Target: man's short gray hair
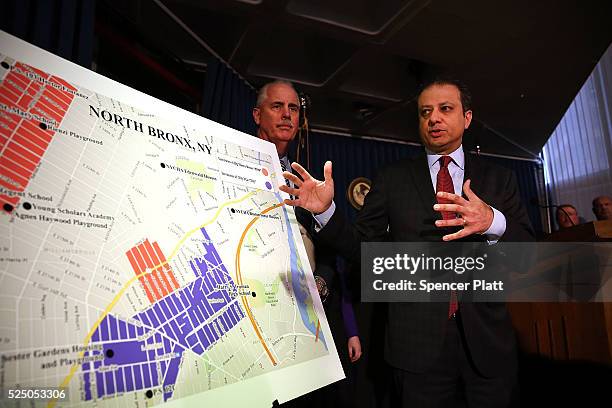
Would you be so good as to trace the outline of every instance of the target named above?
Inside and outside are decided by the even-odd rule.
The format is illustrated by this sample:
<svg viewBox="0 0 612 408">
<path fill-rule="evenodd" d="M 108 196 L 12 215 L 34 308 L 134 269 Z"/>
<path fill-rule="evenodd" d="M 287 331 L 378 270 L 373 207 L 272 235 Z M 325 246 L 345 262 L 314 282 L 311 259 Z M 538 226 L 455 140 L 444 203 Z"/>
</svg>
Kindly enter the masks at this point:
<svg viewBox="0 0 612 408">
<path fill-rule="evenodd" d="M 267 83 L 261 87 L 257 94 L 256 107 L 260 107 L 263 102 L 267 96 L 267 91 L 270 86 L 275 85 L 284 85 L 289 86 L 296 94 L 298 94 L 294 86 L 290 81 L 284 80 L 274 80 L 274 81 Z"/>
</svg>

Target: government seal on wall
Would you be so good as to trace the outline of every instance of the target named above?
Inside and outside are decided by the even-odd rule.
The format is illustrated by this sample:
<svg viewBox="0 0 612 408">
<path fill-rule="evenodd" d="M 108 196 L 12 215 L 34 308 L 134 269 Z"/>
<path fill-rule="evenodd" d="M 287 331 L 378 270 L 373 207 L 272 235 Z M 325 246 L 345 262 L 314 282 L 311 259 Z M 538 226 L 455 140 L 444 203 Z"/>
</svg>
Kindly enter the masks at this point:
<svg viewBox="0 0 612 408">
<path fill-rule="evenodd" d="M 371 182 L 368 178 L 362 177 L 358 177 L 353 180 L 350 184 L 347 190 L 347 198 L 350 203 L 355 209 L 360 210 L 363 205 L 365 197 L 368 193 L 371 187 Z"/>
</svg>

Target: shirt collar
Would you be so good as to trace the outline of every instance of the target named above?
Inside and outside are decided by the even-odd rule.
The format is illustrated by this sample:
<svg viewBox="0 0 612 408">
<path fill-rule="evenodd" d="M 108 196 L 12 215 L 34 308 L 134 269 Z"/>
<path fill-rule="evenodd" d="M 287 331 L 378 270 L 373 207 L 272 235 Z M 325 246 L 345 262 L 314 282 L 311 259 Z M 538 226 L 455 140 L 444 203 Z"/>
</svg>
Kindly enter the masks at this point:
<svg viewBox="0 0 612 408">
<path fill-rule="evenodd" d="M 465 160 L 464 153 L 462 145 L 460 145 L 456 150 L 449 154 L 453 161 L 459 168 L 464 169 Z M 434 153 L 426 149 L 427 157 L 428 164 L 430 168 L 437 162 L 442 155 Z"/>
</svg>

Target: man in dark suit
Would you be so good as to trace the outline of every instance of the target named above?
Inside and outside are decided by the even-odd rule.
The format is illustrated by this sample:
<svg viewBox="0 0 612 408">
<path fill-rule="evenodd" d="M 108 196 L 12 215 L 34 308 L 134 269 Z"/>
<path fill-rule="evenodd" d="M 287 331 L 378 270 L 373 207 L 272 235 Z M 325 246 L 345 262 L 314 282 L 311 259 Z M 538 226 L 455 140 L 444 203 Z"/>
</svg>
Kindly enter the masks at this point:
<svg viewBox="0 0 612 408">
<path fill-rule="evenodd" d="M 258 127 L 257 132 L 257 137 L 270 142 L 274 144 L 283 170 L 290 169 L 290 161 L 288 155 L 289 146 L 295 137 L 299 129 L 299 112 L 300 114 L 298 95 L 290 82 L 278 80 L 265 84 L 258 92 L 256 104 L 253 110 L 253 118 Z M 300 230 L 312 270 L 314 270 L 315 264 L 314 246 L 308 231 L 302 224 L 312 223 L 310 218 L 301 211 L 295 211 L 300 223 Z"/>
<path fill-rule="evenodd" d="M 426 151 L 415 158 L 399 162 L 381 171 L 373 184 L 354 225 L 349 224 L 335 208 L 331 161 L 324 165 L 324 181 L 315 180 L 299 165 L 292 165 L 302 179 L 288 173 L 283 174 L 295 184 L 294 188 L 280 187 L 284 191 L 296 197 L 287 204 L 300 206 L 314 213 L 320 228 L 318 238 L 353 261 L 359 259 L 360 241 L 450 241 L 460 239 L 490 242 L 533 240 L 533 234 L 525 209 L 521 204 L 516 180 L 511 172 L 464 153 L 462 145 L 463 134 L 472 121 L 471 100 L 468 90 L 459 82 L 442 78 L 424 86 L 418 96 L 419 132 Z M 453 407 L 465 402 L 471 407 L 501 407 L 510 405 L 512 391 L 516 384 L 516 346 L 511 323 L 504 304 L 490 303 L 458 303 L 452 297 L 448 303 L 389 303 L 385 339 L 385 358 L 392 367 L 395 389 L 404 407 Z"/>
</svg>

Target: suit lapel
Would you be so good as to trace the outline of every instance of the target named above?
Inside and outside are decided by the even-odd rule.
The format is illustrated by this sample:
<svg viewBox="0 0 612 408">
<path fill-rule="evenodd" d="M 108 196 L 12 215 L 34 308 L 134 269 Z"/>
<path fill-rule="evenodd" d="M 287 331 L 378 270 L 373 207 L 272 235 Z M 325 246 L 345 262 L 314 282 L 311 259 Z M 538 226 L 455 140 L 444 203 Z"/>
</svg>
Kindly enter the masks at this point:
<svg viewBox="0 0 612 408">
<path fill-rule="evenodd" d="M 480 170 L 480 164 L 478 158 L 466 151 L 465 152 L 465 159 L 464 178 L 464 182 L 470 179 L 471 181 L 471 189 L 478 195 L 482 190 L 482 181 L 485 177 L 478 177 Z M 462 190 L 462 197 L 467 198 L 465 194 Z"/>
<path fill-rule="evenodd" d="M 414 160 L 410 162 L 410 172 L 413 179 L 413 183 L 420 198 L 425 211 L 433 217 L 434 217 L 436 212 L 432 209 L 436 201 L 435 194 L 431 181 L 431 177 L 425 152 L 416 156 Z"/>
</svg>

